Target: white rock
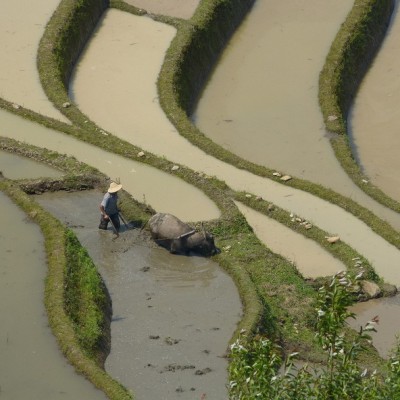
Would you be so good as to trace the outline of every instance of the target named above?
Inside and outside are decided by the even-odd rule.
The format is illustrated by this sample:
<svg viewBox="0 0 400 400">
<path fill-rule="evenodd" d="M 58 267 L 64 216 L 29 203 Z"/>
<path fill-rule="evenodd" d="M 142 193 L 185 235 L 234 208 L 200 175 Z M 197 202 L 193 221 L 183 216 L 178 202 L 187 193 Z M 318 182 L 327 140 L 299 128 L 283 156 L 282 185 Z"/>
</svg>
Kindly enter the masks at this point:
<svg viewBox="0 0 400 400">
<path fill-rule="evenodd" d="M 338 236 L 332 236 L 330 237 L 325 237 L 328 242 L 331 243 L 335 243 L 339 241 L 340 241 L 340 237 Z"/>
<path fill-rule="evenodd" d="M 376 283 L 369 281 L 365 280 L 361 282 L 361 284 L 362 290 L 369 296 L 367 297 L 374 298 L 379 297 L 381 293 L 381 289 L 379 287 Z"/>
<path fill-rule="evenodd" d="M 170 169 L 173 171 L 175 171 L 179 169 L 179 166 L 175 165 Z"/>
<path fill-rule="evenodd" d="M 289 175 L 285 175 L 281 177 L 280 180 L 284 181 L 285 182 L 290 180 L 293 178 Z"/>
</svg>

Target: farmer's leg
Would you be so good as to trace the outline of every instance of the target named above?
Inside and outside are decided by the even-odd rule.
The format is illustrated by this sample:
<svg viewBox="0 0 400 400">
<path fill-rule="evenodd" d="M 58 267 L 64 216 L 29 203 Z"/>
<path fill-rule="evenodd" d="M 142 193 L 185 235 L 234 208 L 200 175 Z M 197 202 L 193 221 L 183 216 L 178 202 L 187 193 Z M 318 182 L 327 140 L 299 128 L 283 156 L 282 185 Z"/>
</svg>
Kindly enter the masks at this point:
<svg viewBox="0 0 400 400">
<path fill-rule="evenodd" d="M 118 233 L 120 229 L 120 221 L 118 213 L 114 214 L 109 216 L 112 221 L 112 222 L 114 226 Z"/>
</svg>

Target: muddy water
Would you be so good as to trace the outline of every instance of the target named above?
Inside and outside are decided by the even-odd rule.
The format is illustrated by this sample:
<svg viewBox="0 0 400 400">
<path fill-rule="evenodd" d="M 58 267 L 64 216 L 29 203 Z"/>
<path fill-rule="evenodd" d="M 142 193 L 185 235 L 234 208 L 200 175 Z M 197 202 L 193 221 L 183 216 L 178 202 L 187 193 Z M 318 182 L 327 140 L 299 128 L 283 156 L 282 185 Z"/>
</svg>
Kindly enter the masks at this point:
<svg viewBox="0 0 400 400">
<path fill-rule="evenodd" d="M 360 164 L 373 183 L 394 199 L 400 202 L 400 180 L 399 176 L 400 162 L 397 151 L 400 147 L 399 124 L 400 84 L 400 58 L 398 48 L 400 33 L 400 17 L 399 2 L 397 1 L 389 30 L 382 46 L 373 64 L 363 81 L 349 117 L 349 126 L 353 143 L 353 148 Z"/>
<path fill-rule="evenodd" d="M 138 17 L 115 10 L 109 10 L 99 26 L 96 34 L 92 39 L 78 63 L 70 88 L 70 92 L 82 111 L 104 128 L 112 132 L 116 135 L 145 149 L 210 175 L 215 175 L 233 188 L 240 190 L 249 190 L 266 198 L 273 196 L 280 198 L 283 189 L 264 179 L 258 179 L 219 161 L 201 151 L 180 136 L 162 112 L 157 99 L 156 81 L 163 56 L 174 34 L 174 29 L 152 21 L 146 17 Z M 400 230 L 400 215 L 380 205 L 372 200 L 353 185 L 350 197 L 360 202 Z M 302 216 L 317 223 L 316 217 L 309 215 Z M 156 69 L 148 65 L 155 60 L 159 62 Z M 145 63 L 147 67 L 144 72 L 139 66 Z M 163 31 L 165 35 L 157 36 L 159 30 Z M 142 45 L 147 41 L 149 36 L 149 46 Z M 304 204 L 296 204 L 302 208 Z"/>
<path fill-rule="evenodd" d="M 393 284 L 400 285 L 400 273 L 397 266 L 400 265 L 400 252 L 371 231 L 366 225 L 340 208 L 308 194 L 270 181 L 220 162 L 204 154 L 205 159 L 192 157 L 193 164 L 201 164 L 201 168 L 213 175 L 216 171 L 218 177 L 224 180 L 235 190 L 243 190 L 254 193 L 307 220 L 332 234 L 337 234 L 345 241 L 372 262 L 377 271 L 384 279 Z M 200 191 L 194 191 L 196 196 L 189 197 L 189 193 L 183 192 L 188 186 L 179 184 L 175 191 L 171 191 L 171 185 L 165 183 L 171 177 L 158 171 L 144 179 L 136 180 L 136 171 L 140 171 L 141 164 L 128 161 L 78 141 L 72 138 L 24 120 L 4 111 L 0 110 L 1 121 L 0 134 L 9 137 L 42 147 L 73 155 L 78 159 L 87 163 L 112 176 L 120 176 L 127 190 L 140 200 L 140 193 L 146 185 L 149 191 L 145 193 L 147 201 L 159 211 L 165 210 L 180 215 L 187 213 L 182 219 L 192 220 L 207 219 L 210 215 L 208 205 L 215 205 L 209 201 L 198 201 L 202 199 Z M 177 201 L 176 193 L 179 193 L 178 199 L 185 199 L 185 201 Z M 157 175 L 161 180 L 154 181 Z M 206 212 L 205 217 L 199 215 Z M 148 167 L 142 167 L 147 171 Z M 190 203 L 187 199 L 193 199 Z"/>
<path fill-rule="evenodd" d="M 133 5 L 137 7 L 142 8 L 149 12 L 149 13 L 166 15 L 179 18 L 188 19 L 192 16 L 200 1 L 200 0 L 137 0 L 125 0 L 126 3 Z"/>
<path fill-rule="evenodd" d="M 400 310 L 400 296 L 395 296 L 395 297 L 375 299 L 364 303 L 359 303 L 349 309 L 357 315 L 355 320 L 350 319 L 349 322 L 350 326 L 359 331 L 360 326 L 365 327 L 368 321 L 371 321 L 374 317 L 378 316 L 378 323 L 374 324 L 375 328 L 378 332 L 371 332 L 373 344 L 382 357 L 387 358 L 396 345 L 396 336 L 400 335 L 400 320 L 399 316 Z"/>
<path fill-rule="evenodd" d="M 232 39 L 207 86 L 197 108 L 194 119 L 201 130 L 219 144 L 246 159 L 332 188 L 347 195 L 352 195 L 355 189 L 337 162 L 325 132 L 318 102 L 318 80 L 326 55 L 338 29 L 355 2 L 348 0 L 331 0 L 322 2 L 318 0 L 276 1 L 256 1 L 254 8 Z"/>
<path fill-rule="evenodd" d="M 36 65 L 36 57 L 39 43 L 44 31 L 45 26 L 61 0 L 42 0 L 38 2 L 27 2 L 23 0 L 3 1 L 1 5 L 2 10 L 0 14 L 0 51 L 2 55 L 0 59 L 0 97 L 23 106 L 44 115 L 67 122 L 69 121 L 48 101 L 41 85 Z"/>
<path fill-rule="evenodd" d="M 64 174 L 62 172 L 48 166 L 35 161 L 25 157 L 3 151 L 0 150 L 0 170 L 6 178 L 11 179 L 27 179 L 45 177 L 60 177 Z"/>
<path fill-rule="evenodd" d="M 152 169 L 123 159 L 67 136 L 22 119 L 0 109 L 1 121 L 0 134 L 38 146 L 73 155 L 79 160 L 87 163 L 112 176 L 119 176 L 128 191 L 140 200 L 144 186 L 149 190 L 145 192 L 146 200 L 159 211 L 165 210 L 174 213 L 183 219 L 190 220 L 206 219 L 214 215 L 215 205 L 199 191 L 191 192 L 191 186 L 180 183 L 171 190 L 173 177 L 158 171 L 147 175 L 142 171 L 152 171 Z M 400 263 L 400 252 L 377 235 L 367 226 L 356 218 L 340 208 L 304 192 L 292 189 L 225 164 L 207 156 L 206 163 L 202 164 L 210 174 L 214 171 L 235 190 L 244 190 L 258 195 L 307 220 L 332 234 L 337 234 L 345 241 L 368 259 L 383 278 L 393 284 L 400 285 L 400 272 L 397 267 Z M 191 158 L 196 163 L 201 163 L 201 158 Z M 143 179 L 136 178 L 140 174 Z"/>
<path fill-rule="evenodd" d="M 0 109 L 0 118 L 2 122 L 0 129 L 0 135 L 13 138 L 31 144 L 74 156 L 79 160 L 92 166 L 114 179 L 119 177 L 125 189 L 139 201 L 145 201 L 160 212 L 169 212 L 178 216 L 184 220 L 205 220 L 219 217 L 219 211 L 215 204 L 198 189 L 173 176 L 138 162 L 131 161 L 72 138 L 67 135 L 60 133 L 23 119 Z"/>
<path fill-rule="evenodd" d="M 342 169 L 335 157 L 325 132 L 318 102 L 318 77 L 331 43 L 339 27 L 353 4 L 351 0 L 310 1 L 303 0 L 294 2 L 258 1 L 246 20 L 234 36 L 224 53 L 200 100 L 194 119 L 201 130 L 219 144 L 246 159 L 323 185 L 351 198 L 391 223 L 399 216 L 384 209 L 356 186 Z"/>
<path fill-rule="evenodd" d="M 306 278 L 315 278 L 323 276 L 332 275 L 341 270 L 346 270 L 345 265 L 329 254 L 320 246 L 315 242 L 295 232 L 274 220 L 236 201 L 236 204 L 259 239 L 271 250 L 287 259 L 293 263 L 301 274 Z"/>
<path fill-rule="evenodd" d="M 156 153 L 161 154 L 157 148 L 163 149 L 175 144 L 169 140 L 169 131 L 178 136 L 173 126 L 169 122 L 159 105 L 156 81 L 165 53 L 176 32 L 175 28 L 161 23 L 155 22 L 147 17 L 139 17 L 116 10 L 111 9 L 106 11 L 86 49 L 80 58 L 73 75 L 70 86 L 70 95 L 84 113 L 93 119 L 103 128 L 119 136 L 148 150 L 152 148 L 153 143 L 157 142 Z"/>
<path fill-rule="evenodd" d="M 106 370 L 113 376 L 134 392 L 137 399 L 198 399 L 203 393 L 210 399 L 227 399 L 227 360 L 222 357 L 242 313 L 241 303 L 235 286 L 230 278 L 210 258 L 175 256 L 147 241 L 139 230 L 123 230 L 119 239 L 113 240 L 112 231 L 101 231 L 97 229 L 99 214 L 92 206 L 103 196 L 99 191 L 68 194 L 47 194 L 36 197 L 40 203 L 64 223 L 72 227 L 96 264 L 106 283 L 113 302 L 112 339 L 111 353 L 106 362 Z"/>
<path fill-rule="evenodd" d="M 0 214 L 0 223 L 3 228 L 0 233 L 0 252 L 2 256 L 0 267 L 0 352 L 1 356 L 0 369 L 0 395 L 3 400 L 20 399 L 41 399 L 45 400 L 68 399 L 106 399 L 105 395 L 96 389 L 69 365 L 59 350 L 55 339 L 50 330 L 44 306 L 44 281 L 47 272 L 43 238 L 37 225 L 27 221 L 25 214 L 0 191 L 0 202 L 2 210 Z"/>
</svg>

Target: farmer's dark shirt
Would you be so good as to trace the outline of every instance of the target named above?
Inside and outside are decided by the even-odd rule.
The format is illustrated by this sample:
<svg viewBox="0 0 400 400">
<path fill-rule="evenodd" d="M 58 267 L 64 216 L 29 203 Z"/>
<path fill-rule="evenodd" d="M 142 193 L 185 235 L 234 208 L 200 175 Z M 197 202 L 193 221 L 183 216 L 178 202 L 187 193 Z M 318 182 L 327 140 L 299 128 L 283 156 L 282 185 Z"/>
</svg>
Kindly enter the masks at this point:
<svg viewBox="0 0 400 400">
<path fill-rule="evenodd" d="M 117 213 L 118 213 L 117 203 L 118 201 L 118 197 L 117 193 L 109 193 L 107 192 L 104 196 L 102 201 L 101 204 L 104 208 L 107 215 L 113 215 Z"/>
</svg>

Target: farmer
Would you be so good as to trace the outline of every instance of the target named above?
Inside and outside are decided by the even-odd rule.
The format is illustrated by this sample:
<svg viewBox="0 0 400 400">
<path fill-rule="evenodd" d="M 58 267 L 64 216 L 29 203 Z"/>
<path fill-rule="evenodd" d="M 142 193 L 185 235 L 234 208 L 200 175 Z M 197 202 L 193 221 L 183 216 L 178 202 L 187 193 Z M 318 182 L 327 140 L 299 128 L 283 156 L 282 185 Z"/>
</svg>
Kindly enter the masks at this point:
<svg viewBox="0 0 400 400">
<path fill-rule="evenodd" d="M 107 192 L 104 196 L 102 201 L 100 205 L 101 217 L 99 229 L 107 230 L 108 224 L 111 219 L 112 224 L 115 229 L 117 236 L 119 231 L 120 227 L 119 211 L 117 206 L 118 200 L 118 192 L 123 186 L 114 182 L 111 182 Z"/>
</svg>

